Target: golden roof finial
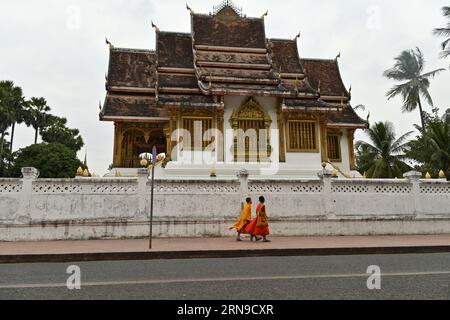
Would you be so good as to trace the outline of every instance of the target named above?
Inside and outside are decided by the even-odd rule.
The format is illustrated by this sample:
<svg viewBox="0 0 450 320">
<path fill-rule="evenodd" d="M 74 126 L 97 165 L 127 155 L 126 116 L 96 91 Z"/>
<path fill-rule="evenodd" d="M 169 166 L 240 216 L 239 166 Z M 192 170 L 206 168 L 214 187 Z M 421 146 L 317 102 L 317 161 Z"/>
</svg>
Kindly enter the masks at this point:
<svg viewBox="0 0 450 320">
<path fill-rule="evenodd" d="M 268 9 L 261 17 L 261 19 L 263 19 L 268 16 Z"/>
<path fill-rule="evenodd" d="M 114 48 L 114 47 L 111 42 L 106 38 L 108 37 L 105 37 L 106 44 L 108 45 L 110 49 Z"/>
<path fill-rule="evenodd" d="M 154 28 L 156 32 L 160 32 L 160 29 L 155 25 L 153 21 L 151 21 L 152 28 Z"/>
<path fill-rule="evenodd" d="M 194 14 L 194 11 L 190 8 L 188 4 L 186 2 L 186 8 L 190 13 L 191 15 Z"/>
<path fill-rule="evenodd" d="M 338 60 L 336 59 L 341 58 L 341 52 L 339 52 L 337 56 L 336 55 L 335 60 Z"/>
<path fill-rule="evenodd" d="M 299 39 L 301 35 L 301 32 L 299 32 L 294 38 L 294 39 L 292 40 L 297 41 L 297 39 Z"/>
</svg>

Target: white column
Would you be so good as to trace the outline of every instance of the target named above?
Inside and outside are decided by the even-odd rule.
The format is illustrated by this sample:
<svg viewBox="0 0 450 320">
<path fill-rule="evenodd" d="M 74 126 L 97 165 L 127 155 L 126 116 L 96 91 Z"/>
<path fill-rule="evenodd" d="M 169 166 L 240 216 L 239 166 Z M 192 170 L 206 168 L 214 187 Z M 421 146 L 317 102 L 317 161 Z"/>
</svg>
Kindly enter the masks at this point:
<svg viewBox="0 0 450 320">
<path fill-rule="evenodd" d="M 19 210 L 17 214 L 13 219 L 19 223 L 30 223 L 32 219 L 31 214 L 31 201 L 33 189 L 33 183 L 39 176 L 39 170 L 31 167 L 23 168 L 21 170 L 23 178 L 22 181 L 22 187 L 20 205 Z"/>
<path fill-rule="evenodd" d="M 416 216 L 423 214 L 423 210 L 421 210 L 420 206 L 420 202 L 419 198 L 420 194 L 420 180 L 422 176 L 423 175 L 419 172 L 415 171 L 411 171 L 409 172 L 404 174 L 404 177 L 412 184 L 411 199 L 412 203 L 414 203 L 414 214 L 416 214 Z"/>
<path fill-rule="evenodd" d="M 148 215 L 147 204 L 147 190 L 148 174 L 148 170 L 144 168 L 140 168 L 139 170 L 138 168 L 138 186 L 137 190 L 138 200 L 138 215 L 141 217 L 147 217 Z"/>
</svg>

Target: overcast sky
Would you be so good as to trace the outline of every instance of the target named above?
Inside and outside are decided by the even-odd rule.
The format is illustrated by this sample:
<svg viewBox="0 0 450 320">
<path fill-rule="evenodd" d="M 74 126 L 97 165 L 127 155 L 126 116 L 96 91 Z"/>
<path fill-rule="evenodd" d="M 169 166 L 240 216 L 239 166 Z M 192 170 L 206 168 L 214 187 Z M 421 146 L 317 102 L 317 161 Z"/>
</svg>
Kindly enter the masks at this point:
<svg viewBox="0 0 450 320">
<path fill-rule="evenodd" d="M 150 26 L 151 19 L 161 30 L 190 32 L 190 19 L 183 0 L 38 0 L 0 0 L 0 80 L 12 80 L 23 89 L 27 97 L 44 96 L 55 114 L 69 118 L 69 126 L 79 128 L 88 149 L 88 160 L 92 172 L 103 175 L 112 162 L 113 144 L 113 123 L 98 121 L 98 105 L 105 97 L 105 76 L 108 64 L 108 50 L 104 40 L 105 36 L 117 47 L 155 49 L 155 35 Z M 353 105 L 364 104 L 371 110 L 371 121 L 392 120 L 399 135 L 414 129 L 412 124 L 420 122 L 418 112 L 411 114 L 402 114 L 400 110 L 402 102 L 400 98 L 388 102 L 384 94 L 394 84 L 382 77 L 382 72 L 393 65 L 393 58 L 403 50 L 419 47 L 426 56 L 428 70 L 449 66 L 450 59 L 442 60 L 438 58 L 441 40 L 432 35 L 433 28 L 445 25 L 445 20 L 441 13 L 441 7 L 449 5 L 448 0 L 374 0 L 370 1 L 354 0 L 235 0 L 248 16 L 260 16 L 268 9 L 269 14 L 266 20 L 266 35 L 271 38 L 293 38 L 300 29 L 302 34 L 299 44 L 301 57 L 333 58 L 341 51 L 340 67 L 346 87 L 353 86 Z M 449 95 L 450 71 L 445 71 L 432 82 L 431 93 L 436 106 L 444 110 L 450 107 Z M 31 144 L 34 136 L 32 130 L 21 125 L 16 132 L 15 149 Z M 220 0 L 189 0 L 189 4 L 194 11 L 208 14 Z M 356 138 L 361 139 L 365 134 L 361 131 Z M 84 150 L 78 155 L 84 159 Z M 368 111 L 360 113 L 365 118 Z"/>
</svg>

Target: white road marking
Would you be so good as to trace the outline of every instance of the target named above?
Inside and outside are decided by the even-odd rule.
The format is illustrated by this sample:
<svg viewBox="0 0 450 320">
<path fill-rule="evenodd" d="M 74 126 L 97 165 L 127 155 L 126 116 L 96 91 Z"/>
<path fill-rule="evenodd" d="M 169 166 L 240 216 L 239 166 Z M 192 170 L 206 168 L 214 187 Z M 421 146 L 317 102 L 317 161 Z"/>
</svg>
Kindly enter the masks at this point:
<svg viewBox="0 0 450 320">
<path fill-rule="evenodd" d="M 169 284 L 219 282 L 250 281 L 290 280 L 299 280 L 322 279 L 345 278 L 367 278 L 368 274 L 332 274 L 328 275 L 312 275 L 290 276 L 249 277 L 221 278 L 178 279 L 162 280 L 147 280 L 125 281 L 95 282 L 90 282 L 82 283 L 82 287 L 111 286 L 134 285 Z M 0 285 L 0 289 L 20 289 L 43 288 L 67 288 L 66 283 L 48 283 L 46 284 L 26 284 L 4 285 Z M 434 272 L 421 272 L 399 273 L 386 273 L 382 274 L 382 277 L 396 277 L 419 276 L 450 275 L 450 271 L 438 271 Z"/>
</svg>

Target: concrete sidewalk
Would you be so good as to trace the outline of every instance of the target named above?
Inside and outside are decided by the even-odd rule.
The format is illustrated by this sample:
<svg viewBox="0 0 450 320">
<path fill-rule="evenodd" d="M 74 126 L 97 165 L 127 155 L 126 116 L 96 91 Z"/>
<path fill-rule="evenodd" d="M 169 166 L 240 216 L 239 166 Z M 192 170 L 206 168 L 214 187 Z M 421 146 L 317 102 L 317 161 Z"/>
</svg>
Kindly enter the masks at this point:
<svg viewBox="0 0 450 320">
<path fill-rule="evenodd" d="M 0 263 L 53 262 L 91 261 L 106 260 L 133 260 L 166 259 L 213 258 L 223 258 L 269 256 L 329 255 L 382 254 L 423 253 L 450 252 L 450 235 L 417 235 L 415 236 L 353 236 L 331 237 L 271 237 L 272 243 L 250 242 L 247 238 L 242 242 L 238 242 L 233 238 L 195 238 L 157 239 L 153 240 L 153 250 L 148 250 L 148 239 L 136 240 L 97 240 L 75 241 L 31 242 L 0 243 Z"/>
</svg>

